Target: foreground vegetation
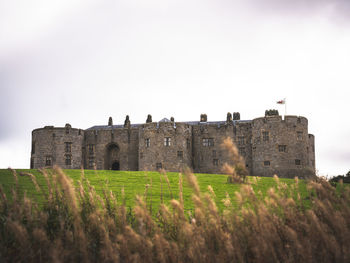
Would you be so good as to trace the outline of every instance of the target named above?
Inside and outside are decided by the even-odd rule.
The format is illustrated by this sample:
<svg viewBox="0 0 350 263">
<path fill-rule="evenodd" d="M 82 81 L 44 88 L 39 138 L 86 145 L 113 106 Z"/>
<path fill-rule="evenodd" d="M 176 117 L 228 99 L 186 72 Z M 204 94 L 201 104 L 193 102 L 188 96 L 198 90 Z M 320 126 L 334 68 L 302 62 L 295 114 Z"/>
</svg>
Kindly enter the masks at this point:
<svg viewBox="0 0 350 263">
<path fill-rule="evenodd" d="M 185 176 L 193 209 L 185 210 L 185 193 L 181 175 L 177 176 L 178 182 L 171 181 L 173 199 L 167 205 L 161 201 L 156 215 L 151 215 L 154 208 L 150 208 L 149 184 L 141 196 L 137 197 L 132 211 L 127 210 L 125 188 L 118 197 L 108 188 L 101 185 L 101 196 L 95 189 L 83 173 L 79 181 L 74 182 L 59 168 L 48 172 L 43 170 L 42 177 L 46 183 L 38 183 L 34 175 L 22 171 L 22 177 L 14 173 L 14 185 L 11 195 L 6 195 L 4 190 L 0 190 L 0 262 L 7 262 L 211 262 L 350 262 L 350 189 L 340 184 L 335 188 L 323 180 L 309 182 L 305 190 L 301 190 L 301 184 L 297 179 L 289 186 L 275 177 L 275 186 L 264 192 L 252 190 L 260 183 L 254 179 L 242 185 L 223 184 L 232 187 L 238 187 L 237 192 L 224 198 L 222 212 L 217 206 L 218 194 L 209 186 L 206 191 L 201 191 L 195 175 L 187 171 Z M 28 184 L 32 183 L 38 194 L 44 196 L 38 204 L 28 198 L 27 194 L 21 192 L 19 180 L 23 177 L 28 179 Z M 167 184 L 166 175 L 162 175 L 163 180 L 161 196 L 165 196 Z M 153 182 L 152 192 L 156 189 Z"/>
</svg>

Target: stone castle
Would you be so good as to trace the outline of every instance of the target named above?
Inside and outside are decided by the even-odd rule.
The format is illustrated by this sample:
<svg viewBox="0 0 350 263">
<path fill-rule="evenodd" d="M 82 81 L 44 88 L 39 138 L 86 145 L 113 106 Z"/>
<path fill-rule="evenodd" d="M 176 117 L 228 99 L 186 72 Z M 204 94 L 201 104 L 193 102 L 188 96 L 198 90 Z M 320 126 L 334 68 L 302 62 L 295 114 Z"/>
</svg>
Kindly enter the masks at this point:
<svg viewBox="0 0 350 263">
<path fill-rule="evenodd" d="M 63 127 L 46 126 L 32 131 L 32 146 L 30 168 L 38 168 L 56 165 L 66 169 L 78 169 L 82 166 L 86 169 L 103 169 L 141 171 L 153 171 L 163 168 L 168 171 L 179 171 L 185 167 L 190 167 L 195 173 L 221 173 L 221 167 L 226 162 L 230 162 L 228 155 L 221 147 L 223 140 L 228 137 L 235 142 L 240 153 L 244 158 L 247 169 L 251 175 L 260 176 L 272 176 L 276 174 L 281 177 L 304 177 L 315 174 L 315 157 L 314 136 L 308 133 L 308 121 L 305 117 L 295 116 L 280 116 L 276 110 L 265 111 L 265 116 L 251 120 L 240 120 L 240 113 L 228 113 L 225 121 L 208 122 L 206 114 L 202 114 L 199 121 L 185 122 L 175 122 L 173 117 L 169 120 L 165 118 L 158 122 L 152 122 L 152 115 L 148 116 L 145 124 L 131 124 L 128 115 L 123 125 L 114 125 L 111 117 L 109 118 L 108 125 L 94 126 L 85 130 L 73 128 L 68 124 Z"/>
</svg>

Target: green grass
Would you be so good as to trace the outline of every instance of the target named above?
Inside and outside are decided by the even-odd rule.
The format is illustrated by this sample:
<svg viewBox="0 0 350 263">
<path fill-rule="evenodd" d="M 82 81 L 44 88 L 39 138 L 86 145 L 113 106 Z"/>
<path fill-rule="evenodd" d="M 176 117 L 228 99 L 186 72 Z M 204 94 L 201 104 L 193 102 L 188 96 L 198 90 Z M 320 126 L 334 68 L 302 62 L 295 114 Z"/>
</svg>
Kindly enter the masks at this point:
<svg viewBox="0 0 350 263">
<path fill-rule="evenodd" d="M 129 171 L 85 170 L 85 176 L 95 188 L 97 193 L 103 194 L 103 189 L 111 189 L 117 198 L 118 202 L 122 202 L 122 189 L 124 187 L 126 207 L 133 207 L 136 195 L 140 195 L 145 196 L 146 185 L 148 185 L 147 204 L 152 209 L 154 215 L 162 201 L 167 205 L 171 199 L 179 199 L 179 173 L 167 173 L 170 184 L 170 190 L 164 176 L 157 172 Z M 216 196 L 215 200 L 220 210 L 224 208 L 222 200 L 225 198 L 227 193 L 234 198 L 236 191 L 240 191 L 241 184 L 226 184 L 227 175 L 217 174 L 196 174 L 199 185 L 202 192 L 208 192 L 208 185 L 212 186 Z M 38 170 L 20 169 L 17 172 L 19 184 L 19 192 L 23 195 L 25 191 L 27 196 L 31 197 L 41 205 L 44 201 L 44 196 L 36 190 L 31 180 L 28 176 L 19 176 L 21 172 L 31 173 L 35 176 L 41 189 L 47 190 L 46 180 Z M 11 189 L 15 187 L 15 179 L 10 170 L 6 169 L 0 169 L 0 184 L 3 188 L 8 198 L 11 199 Z M 263 198 L 269 188 L 277 186 L 274 178 L 265 177 L 259 179 L 256 184 L 252 184 L 255 193 L 261 192 Z M 194 207 L 191 199 L 192 191 L 183 177 L 183 194 L 185 206 L 185 210 L 190 210 Z M 77 180 L 81 180 L 81 170 L 63 170 L 73 180 L 77 186 Z M 304 180 L 299 180 L 299 187 L 302 197 L 307 197 L 306 184 Z M 279 180 L 289 186 L 295 183 L 294 179 L 281 179 Z"/>
</svg>

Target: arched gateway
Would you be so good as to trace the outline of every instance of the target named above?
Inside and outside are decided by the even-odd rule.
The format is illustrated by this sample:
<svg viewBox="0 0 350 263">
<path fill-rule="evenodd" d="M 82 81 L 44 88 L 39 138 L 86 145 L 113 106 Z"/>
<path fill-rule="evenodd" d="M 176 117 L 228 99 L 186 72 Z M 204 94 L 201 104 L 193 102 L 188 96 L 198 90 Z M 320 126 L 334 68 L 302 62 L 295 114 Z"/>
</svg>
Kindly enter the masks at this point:
<svg viewBox="0 0 350 263">
<path fill-rule="evenodd" d="M 119 146 L 115 143 L 109 143 L 106 148 L 105 167 L 106 170 L 120 170 L 119 154 L 120 152 Z"/>
</svg>

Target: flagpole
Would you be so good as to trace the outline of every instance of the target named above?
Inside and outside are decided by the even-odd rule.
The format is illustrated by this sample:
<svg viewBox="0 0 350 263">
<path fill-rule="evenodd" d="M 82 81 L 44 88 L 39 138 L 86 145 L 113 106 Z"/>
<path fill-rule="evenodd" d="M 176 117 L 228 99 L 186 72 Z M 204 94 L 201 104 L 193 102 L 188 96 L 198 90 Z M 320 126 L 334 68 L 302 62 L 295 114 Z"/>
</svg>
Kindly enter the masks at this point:
<svg viewBox="0 0 350 263">
<path fill-rule="evenodd" d="M 287 110 L 286 112 L 287 108 L 287 105 L 286 98 L 284 98 L 285 104 L 284 102 L 285 106 L 285 112 L 284 116 L 288 115 L 287 114 Z"/>
</svg>

